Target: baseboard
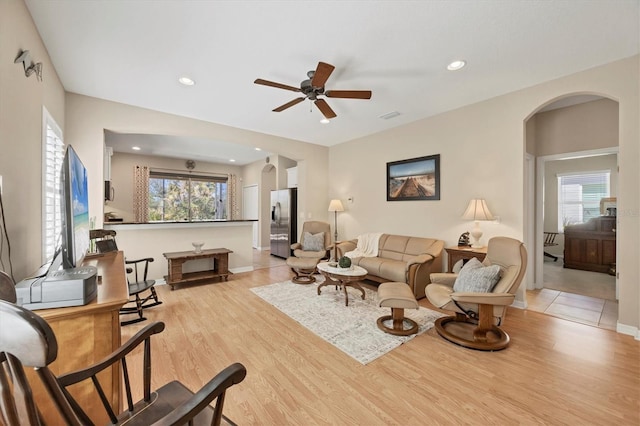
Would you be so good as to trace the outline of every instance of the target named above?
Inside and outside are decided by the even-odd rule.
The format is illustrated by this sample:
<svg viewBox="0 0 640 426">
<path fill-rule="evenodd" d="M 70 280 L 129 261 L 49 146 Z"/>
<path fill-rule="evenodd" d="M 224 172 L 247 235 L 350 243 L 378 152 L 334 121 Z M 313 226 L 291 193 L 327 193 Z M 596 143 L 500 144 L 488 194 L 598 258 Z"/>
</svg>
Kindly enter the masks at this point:
<svg viewBox="0 0 640 426">
<path fill-rule="evenodd" d="M 164 278 L 159 278 L 161 279 L 155 279 L 155 285 L 165 285 L 167 284 Z"/>
<path fill-rule="evenodd" d="M 618 322 L 616 326 L 616 331 L 619 333 L 633 336 L 636 340 L 640 340 L 640 330 L 636 327 L 628 325 L 622 324 Z"/>
<path fill-rule="evenodd" d="M 235 274 L 236 273 L 249 272 L 254 271 L 254 270 L 253 266 L 245 266 L 247 267 L 231 268 L 229 270 L 230 272 Z"/>
<path fill-rule="evenodd" d="M 515 308 L 522 309 L 527 309 L 527 305 L 526 301 L 519 301 L 515 300 L 510 306 Z"/>
</svg>

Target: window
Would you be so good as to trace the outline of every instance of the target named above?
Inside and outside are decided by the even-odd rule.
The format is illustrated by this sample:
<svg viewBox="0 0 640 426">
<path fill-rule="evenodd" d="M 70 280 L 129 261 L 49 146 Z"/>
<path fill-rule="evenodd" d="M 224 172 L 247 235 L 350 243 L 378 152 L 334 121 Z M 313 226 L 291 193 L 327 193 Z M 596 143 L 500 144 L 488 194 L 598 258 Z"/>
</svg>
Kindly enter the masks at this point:
<svg viewBox="0 0 640 426">
<path fill-rule="evenodd" d="M 150 171 L 149 180 L 149 221 L 197 221 L 221 219 L 227 219 L 227 178 L 202 175 L 187 175 Z"/>
<path fill-rule="evenodd" d="M 43 185 L 42 189 L 43 197 L 43 248 L 42 252 L 43 262 L 46 262 L 52 259 L 56 250 L 60 243 L 59 239 L 61 234 L 62 221 L 61 216 L 60 172 L 63 159 L 65 146 L 63 142 L 61 130 L 45 108 L 43 111 Z"/>
<path fill-rule="evenodd" d="M 559 232 L 563 232 L 565 225 L 585 222 L 592 218 L 600 216 L 600 199 L 610 196 L 610 171 L 595 171 L 576 174 L 570 174 L 558 175 L 558 224 Z"/>
</svg>

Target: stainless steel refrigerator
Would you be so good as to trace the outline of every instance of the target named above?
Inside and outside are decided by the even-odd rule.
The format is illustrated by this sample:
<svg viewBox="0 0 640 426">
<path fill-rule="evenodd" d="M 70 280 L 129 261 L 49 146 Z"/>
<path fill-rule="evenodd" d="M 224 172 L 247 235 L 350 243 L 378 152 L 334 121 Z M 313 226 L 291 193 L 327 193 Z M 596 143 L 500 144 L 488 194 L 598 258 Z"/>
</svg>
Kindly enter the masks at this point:
<svg viewBox="0 0 640 426">
<path fill-rule="evenodd" d="M 291 254 L 291 244 L 297 242 L 297 188 L 291 188 L 289 189 L 271 191 L 271 212 L 270 235 L 270 245 L 271 255 L 287 259 Z"/>
</svg>

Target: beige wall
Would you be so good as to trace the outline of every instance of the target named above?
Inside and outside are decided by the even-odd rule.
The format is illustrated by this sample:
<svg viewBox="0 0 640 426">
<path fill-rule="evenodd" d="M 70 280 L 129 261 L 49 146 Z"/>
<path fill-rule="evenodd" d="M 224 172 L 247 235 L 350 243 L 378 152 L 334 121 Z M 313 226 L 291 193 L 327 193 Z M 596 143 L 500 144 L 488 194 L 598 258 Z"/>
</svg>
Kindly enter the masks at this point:
<svg viewBox="0 0 640 426">
<path fill-rule="evenodd" d="M 535 155 L 542 156 L 564 153 L 598 149 L 618 146 L 619 135 L 618 130 L 618 103 L 609 99 L 601 99 L 572 106 L 539 113 L 535 115 Z"/>
<path fill-rule="evenodd" d="M 393 129 L 332 147 L 329 158 L 331 182 L 330 197 L 345 200 L 353 195 L 354 203 L 345 203 L 347 211 L 338 215 L 340 239 L 356 237 L 360 233 L 377 231 L 439 238 L 454 246 L 460 234 L 472 226 L 460 218 L 470 198 L 484 197 L 493 213 L 501 217 L 500 224 L 483 223 L 483 243 L 492 236 L 503 235 L 522 238 L 528 225 L 524 223 L 524 188 L 523 184 L 526 120 L 542 107 L 564 96 L 575 94 L 596 94 L 612 98 L 619 102 L 619 145 L 620 167 L 618 193 L 620 250 L 618 260 L 620 275 L 619 329 L 637 334 L 640 321 L 640 266 L 637 261 L 640 256 L 637 240 L 640 235 L 640 194 L 638 190 L 640 157 L 638 120 L 640 113 L 638 102 L 639 56 L 629 58 L 548 82 Z M 441 154 L 441 201 L 386 202 L 386 162 L 418 157 L 433 154 Z M 532 251 L 533 241 L 526 241 L 528 249 Z"/>
<path fill-rule="evenodd" d="M 43 105 L 64 132 L 65 116 L 64 90 L 25 5 L 22 0 L 1 0 L 0 5 L 0 89 L 0 171 L 3 182 L 2 196 L 4 215 L 11 247 L 11 260 L 15 279 L 20 280 L 32 273 L 42 264 L 42 172 L 42 133 Z M 29 50 L 32 60 L 43 63 L 43 81 L 39 82 L 34 74 L 26 78 L 22 64 L 13 64 L 21 50 Z M 0 269 L 10 272 L 7 242 L 3 234 L 3 246 Z"/>
<path fill-rule="evenodd" d="M 301 205 L 318 215 L 326 209 L 327 191 L 328 148 L 296 141 L 201 121 L 89 97 L 68 93 L 66 98 L 67 104 L 67 141 L 76 147 L 79 155 L 84 161 L 89 173 L 90 191 L 90 215 L 101 219 L 103 204 L 103 196 L 101 188 L 103 176 L 102 151 L 105 129 L 123 133 L 132 133 L 173 135 L 211 139 L 219 139 L 250 146 L 255 146 L 269 152 L 277 152 L 288 158 L 306 159 L 310 166 L 308 172 L 321 178 L 311 180 L 306 187 L 300 187 Z"/>
</svg>

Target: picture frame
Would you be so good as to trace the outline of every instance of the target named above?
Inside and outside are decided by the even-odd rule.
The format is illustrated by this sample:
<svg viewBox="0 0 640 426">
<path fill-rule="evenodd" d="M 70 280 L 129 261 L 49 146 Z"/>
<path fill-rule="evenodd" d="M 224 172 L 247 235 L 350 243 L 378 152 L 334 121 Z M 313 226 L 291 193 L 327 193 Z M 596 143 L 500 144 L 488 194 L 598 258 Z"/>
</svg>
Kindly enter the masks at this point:
<svg viewBox="0 0 640 426">
<path fill-rule="evenodd" d="M 437 200 L 440 200 L 440 154 L 432 155 L 387 163 L 387 201 Z"/>
<path fill-rule="evenodd" d="M 600 203 L 600 216 L 616 216 L 615 212 L 617 208 L 617 197 L 607 197 L 605 198 L 601 198 Z M 614 214 L 610 214 L 610 212 L 614 212 Z M 607 210 L 612 209 L 614 210 Z"/>
</svg>

